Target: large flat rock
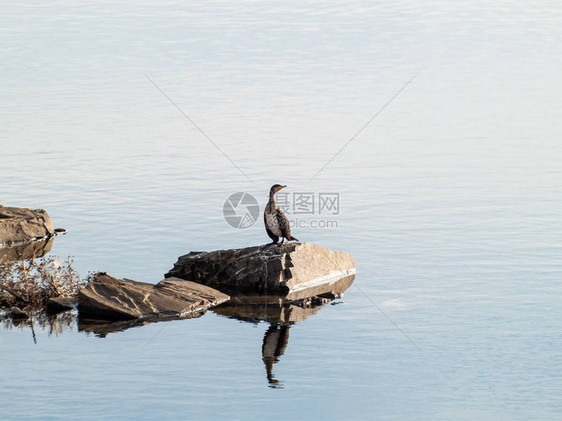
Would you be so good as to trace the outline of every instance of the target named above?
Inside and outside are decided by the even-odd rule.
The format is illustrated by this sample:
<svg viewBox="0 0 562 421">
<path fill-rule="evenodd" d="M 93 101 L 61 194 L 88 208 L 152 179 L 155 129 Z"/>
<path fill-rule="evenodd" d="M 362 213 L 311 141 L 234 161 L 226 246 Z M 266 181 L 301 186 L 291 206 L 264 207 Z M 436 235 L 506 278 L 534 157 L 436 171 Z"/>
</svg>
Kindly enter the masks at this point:
<svg viewBox="0 0 562 421">
<path fill-rule="evenodd" d="M 309 296 L 317 294 L 325 285 L 355 274 L 355 265 L 352 256 L 344 252 L 331 250 L 323 246 L 306 243 L 286 243 L 281 246 L 273 245 L 258 246 L 239 249 L 221 250 L 206 252 L 193 252 L 180 257 L 165 277 L 175 277 L 206 285 L 231 294 L 249 292 L 290 294 L 300 291 Z"/>
<path fill-rule="evenodd" d="M 54 235 L 54 230 L 52 220 L 44 209 L 32 209 L 12 207 L 7 207 L 0 205 L 0 246 L 8 246 L 14 244 L 28 242 L 40 238 L 45 238 Z"/>
<path fill-rule="evenodd" d="M 99 273 L 94 276 L 94 281 L 80 291 L 78 295 L 80 316 L 86 316 L 95 317 L 107 320 L 140 319 L 150 321 L 165 317 L 170 318 L 182 318 L 204 313 L 208 308 L 222 303 L 228 300 L 229 296 L 211 288 L 195 283 L 175 278 L 170 278 L 162 281 L 155 285 L 128 280 L 117 279 L 104 273 Z"/>
</svg>

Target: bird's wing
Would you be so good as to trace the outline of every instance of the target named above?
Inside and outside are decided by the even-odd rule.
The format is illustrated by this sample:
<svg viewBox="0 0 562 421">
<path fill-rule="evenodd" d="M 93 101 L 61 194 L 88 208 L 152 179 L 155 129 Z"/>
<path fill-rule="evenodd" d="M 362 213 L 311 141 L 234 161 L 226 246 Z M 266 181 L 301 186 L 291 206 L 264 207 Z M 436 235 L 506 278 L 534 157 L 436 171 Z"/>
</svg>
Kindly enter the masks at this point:
<svg viewBox="0 0 562 421">
<path fill-rule="evenodd" d="M 266 214 L 264 212 L 264 223 L 266 231 L 268 235 L 273 241 L 276 241 L 280 238 L 274 234 L 269 228 L 268 226 Z"/>
<path fill-rule="evenodd" d="M 291 237 L 290 226 L 289 221 L 285 215 L 282 210 L 278 209 L 276 215 L 283 237 L 289 240 Z"/>
</svg>

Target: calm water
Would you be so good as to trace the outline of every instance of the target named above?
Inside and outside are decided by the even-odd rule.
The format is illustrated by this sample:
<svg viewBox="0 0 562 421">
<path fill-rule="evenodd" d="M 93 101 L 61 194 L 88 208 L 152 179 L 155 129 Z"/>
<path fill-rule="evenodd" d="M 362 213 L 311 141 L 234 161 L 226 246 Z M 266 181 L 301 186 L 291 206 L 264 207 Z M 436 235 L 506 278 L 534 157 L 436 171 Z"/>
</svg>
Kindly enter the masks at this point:
<svg viewBox="0 0 562 421">
<path fill-rule="evenodd" d="M 338 305 L 327 305 L 290 328 L 288 344 L 273 372 L 284 388 L 269 388 L 261 349 L 269 323 L 245 323 L 210 312 L 198 319 L 153 324 L 99 337 L 79 331 L 75 324 L 56 334 L 36 326 L 36 345 L 29 327 L 0 329 L 0 419 L 294 418 L 411 419 L 558 419 L 562 411 L 562 305 L 562 140 L 562 7 L 555 2 L 469 2 L 365 2 L 304 5 L 299 2 L 153 2 L 90 3 L 6 3 L 1 7 L 0 202 L 8 206 L 43 207 L 68 234 L 56 239 L 51 255 L 72 256 L 81 275 L 97 270 L 146 282 L 158 282 L 182 253 L 265 243 L 267 238 L 260 222 L 245 230 L 232 229 L 222 218 L 222 205 L 229 194 L 245 190 L 264 202 L 273 183 L 289 184 L 289 192 L 340 193 L 338 228 L 293 228 L 297 238 L 353 254 L 357 267 L 356 281 Z M 307 181 L 415 74 L 416 78 L 311 183 Z M 246 178 L 143 75 L 149 76 L 251 179 Z M 389 316 L 401 332 L 373 303 Z"/>
</svg>

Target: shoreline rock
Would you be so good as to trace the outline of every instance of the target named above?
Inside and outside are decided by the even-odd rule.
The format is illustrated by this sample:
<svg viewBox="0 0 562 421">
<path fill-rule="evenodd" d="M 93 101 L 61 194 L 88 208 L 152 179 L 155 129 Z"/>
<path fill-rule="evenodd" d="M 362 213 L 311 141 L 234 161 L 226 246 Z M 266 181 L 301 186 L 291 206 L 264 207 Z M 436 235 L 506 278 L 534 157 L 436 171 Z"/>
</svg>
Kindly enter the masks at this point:
<svg viewBox="0 0 562 421">
<path fill-rule="evenodd" d="M 33 209 L 13 207 L 6 207 L 0 204 L 0 247 L 12 246 L 50 237 L 56 233 L 51 219 L 45 210 L 41 209 Z"/>
<path fill-rule="evenodd" d="M 265 294 L 288 294 L 302 291 L 304 295 L 310 296 L 318 294 L 315 290 L 345 277 L 354 276 L 356 270 L 352 256 L 344 252 L 331 250 L 323 246 L 306 243 L 286 243 L 281 246 L 273 245 L 256 246 L 240 249 L 220 250 L 205 252 L 193 252 L 179 257 L 173 268 L 166 274 L 165 278 L 174 277 L 208 286 L 232 295 L 250 292 Z"/>
</svg>

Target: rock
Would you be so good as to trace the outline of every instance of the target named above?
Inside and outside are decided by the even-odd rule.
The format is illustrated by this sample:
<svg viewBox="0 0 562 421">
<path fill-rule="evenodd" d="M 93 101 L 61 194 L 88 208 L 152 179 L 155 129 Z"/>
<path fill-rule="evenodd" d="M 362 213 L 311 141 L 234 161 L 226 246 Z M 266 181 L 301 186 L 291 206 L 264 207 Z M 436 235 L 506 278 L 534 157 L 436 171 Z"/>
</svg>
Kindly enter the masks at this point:
<svg viewBox="0 0 562 421">
<path fill-rule="evenodd" d="M 47 312 L 51 314 L 55 314 L 76 308 L 79 302 L 75 299 L 71 298 L 57 297 L 59 298 L 48 298 L 46 306 Z"/>
<path fill-rule="evenodd" d="M 309 296 L 319 294 L 315 289 L 323 289 L 324 285 L 332 283 L 341 278 L 355 275 L 355 266 L 352 256 L 344 252 L 335 252 L 319 245 L 304 243 L 286 243 L 281 246 L 271 245 L 251 247 L 240 249 L 221 250 L 206 252 L 193 252 L 180 257 L 165 277 L 175 277 L 203 284 L 231 294 L 251 291 L 267 294 L 286 294 L 302 291 Z"/>
<path fill-rule="evenodd" d="M 28 314 L 17 307 L 12 307 L 10 311 L 11 314 L 10 314 L 13 319 L 28 319 L 29 317 L 29 315 Z"/>
<path fill-rule="evenodd" d="M 28 242 L 40 238 L 44 238 L 52 236 L 54 232 L 53 224 L 47 212 L 41 209 L 33 209 L 10 207 L 5 207 L 0 205 L 0 246 L 8 246 L 14 244 Z"/>
<path fill-rule="evenodd" d="M 210 307 L 224 302 L 229 299 L 229 296 L 213 289 L 202 285 L 175 278 L 166 279 L 155 285 L 127 280 L 116 279 L 104 273 L 99 273 L 94 276 L 94 281 L 80 291 L 78 295 L 80 316 L 92 316 L 108 320 L 139 319 L 152 321 L 162 317 L 183 318 L 198 313 L 202 314 Z"/>
</svg>

